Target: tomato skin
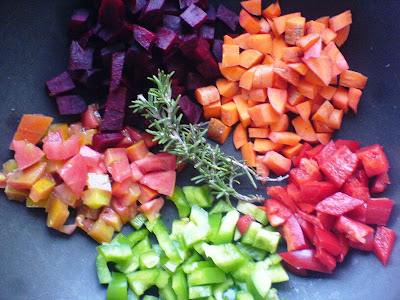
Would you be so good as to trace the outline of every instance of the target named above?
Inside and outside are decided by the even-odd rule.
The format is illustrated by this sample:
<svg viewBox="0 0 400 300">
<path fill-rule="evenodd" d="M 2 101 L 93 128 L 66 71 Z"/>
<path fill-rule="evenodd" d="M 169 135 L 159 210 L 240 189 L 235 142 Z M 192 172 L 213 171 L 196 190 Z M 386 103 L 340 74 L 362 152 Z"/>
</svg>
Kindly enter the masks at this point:
<svg viewBox="0 0 400 300">
<path fill-rule="evenodd" d="M 252 216 L 248 215 L 243 215 L 238 219 L 237 226 L 237 227 L 241 234 L 243 235 L 246 231 L 251 222 L 254 222 L 255 220 Z"/>
<path fill-rule="evenodd" d="M 68 159 L 74 156 L 79 153 L 80 147 L 81 146 L 80 142 L 80 138 L 77 136 L 71 136 L 70 138 L 64 141 L 62 140 L 58 140 L 46 139 L 43 144 L 43 150 L 47 158 L 51 160 L 61 160 Z"/>
<path fill-rule="evenodd" d="M 287 263 L 297 268 L 301 268 L 314 271 L 326 273 L 332 273 L 330 269 L 320 262 L 320 261 L 316 256 L 316 250 L 312 249 L 303 249 L 301 250 L 291 251 L 278 254 L 280 255 Z"/>
<path fill-rule="evenodd" d="M 160 211 L 164 204 L 164 200 L 162 197 L 158 197 L 158 198 L 153 199 L 145 203 L 140 206 L 140 210 L 145 214 L 148 219 L 148 220 L 153 221 L 156 219 L 159 214 Z"/>
<path fill-rule="evenodd" d="M 378 144 L 374 145 L 370 146 L 359 149 L 356 153 L 361 161 L 365 171 L 368 177 L 370 177 L 389 172 L 389 164 L 386 156 L 383 150 L 383 147 Z"/>
</svg>

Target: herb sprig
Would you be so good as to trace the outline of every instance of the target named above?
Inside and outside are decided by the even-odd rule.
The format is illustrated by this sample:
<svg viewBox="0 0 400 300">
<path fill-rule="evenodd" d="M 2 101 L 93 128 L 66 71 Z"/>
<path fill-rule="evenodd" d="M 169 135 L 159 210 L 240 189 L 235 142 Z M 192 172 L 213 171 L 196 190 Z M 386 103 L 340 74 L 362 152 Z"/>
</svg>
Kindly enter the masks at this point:
<svg viewBox="0 0 400 300">
<path fill-rule="evenodd" d="M 250 202 L 259 202 L 266 199 L 260 195 L 244 195 L 235 190 L 234 184 L 240 184 L 238 178 L 246 174 L 255 189 L 257 188 L 256 181 L 280 181 L 286 178 L 282 176 L 276 178 L 264 177 L 258 175 L 254 169 L 248 166 L 242 161 L 237 160 L 235 157 L 224 154 L 218 145 L 212 147 L 204 137 L 207 132 L 205 127 L 206 123 L 194 125 L 192 124 L 184 124 L 182 121 L 183 114 L 179 112 L 179 104 L 180 95 L 176 100 L 172 99 L 171 78 L 172 74 L 165 74 L 164 71 L 159 71 L 157 76 L 154 75 L 150 80 L 156 84 L 156 88 L 149 88 L 147 100 L 143 95 L 139 95 L 136 100 L 133 100 L 130 107 L 133 108 L 135 113 L 140 113 L 151 122 L 146 132 L 154 135 L 154 139 L 160 144 L 164 146 L 163 151 L 176 155 L 182 161 L 191 163 L 200 174 L 191 179 L 197 184 L 208 184 L 216 198 L 220 198 L 224 197 L 227 201 L 231 196 L 239 200 Z"/>
</svg>

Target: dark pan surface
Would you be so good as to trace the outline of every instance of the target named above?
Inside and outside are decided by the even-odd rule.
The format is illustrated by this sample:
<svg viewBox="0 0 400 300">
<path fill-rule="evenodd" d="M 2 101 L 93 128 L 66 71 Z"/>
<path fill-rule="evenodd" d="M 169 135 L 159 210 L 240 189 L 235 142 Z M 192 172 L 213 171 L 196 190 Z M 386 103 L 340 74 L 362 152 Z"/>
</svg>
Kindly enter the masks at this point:
<svg viewBox="0 0 400 300">
<path fill-rule="evenodd" d="M 350 8 L 354 16 L 349 39 L 341 49 L 351 68 L 368 76 L 369 80 L 360 104 L 358 115 L 350 114 L 345 116 L 342 128 L 333 138 L 354 139 L 360 141 L 362 146 L 378 143 L 384 147 L 391 165 L 390 176 L 392 183 L 383 195 L 396 201 L 388 226 L 400 233 L 400 116 L 399 112 L 400 104 L 400 2 L 391 0 L 378 1 L 292 0 L 281 0 L 282 13 L 301 11 L 304 17 L 316 19 L 321 16 L 337 14 Z M 66 33 L 68 21 L 73 9 L 84 6 L 86 1 L 70 0 L 47 1 L 43 0 L 0 0 L 0 7 L 0 158 L 2 162 L 12 157 L 8 147 L 19 120 L 24 113 L 40 113 L 52 116 L 58 121 L 63 121 L 57 113 L 55 102 L 48 97 L 44 89 L 44 82 L 67 69 L 69 39 Z M 95 264 L 96 243 L 80 231 L 68 238 L 45 226 L 46 216 L 42 210 L 26 209 L 22 204 L 7 200 L 2 191 L 0 197 L 0 299 L 105 299 L 106 289 L 97 282 Z M 314 300 L 319 299 L 352 299 L 391 300 L 400 299 L 400 243 L 396 242 L 388 267 L 384 268 L 373 254 L 353 250 L 343 263 L 339 264 L 333 275 L 313 275 L 310 279 L 292 276 L 289 282 L 277 285 L 281 298 Z M 169 223 L 176 215 L 171 205 L 164 209 L 163 216 Z M 232 9 L 239 11 L 239 1 L 219 1 Z M 178 181 L 179 185 L 189 184 L 186 180 L 181 176 Z M 225 151 L 233 153 L 232 147 L 228 146 Z"/>
</svg>

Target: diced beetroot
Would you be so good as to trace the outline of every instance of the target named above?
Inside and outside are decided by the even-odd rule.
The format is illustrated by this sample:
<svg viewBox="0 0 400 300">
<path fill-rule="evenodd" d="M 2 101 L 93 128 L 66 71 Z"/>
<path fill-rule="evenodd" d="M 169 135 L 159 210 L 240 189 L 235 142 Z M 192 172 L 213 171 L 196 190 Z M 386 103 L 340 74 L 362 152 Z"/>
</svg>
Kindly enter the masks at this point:
<svg viewBox="0 0 400 300">
<path fill-rule="evenodd" d="M 337 149 L 344 145 L 351 151 L 355 153 L 359 148 L 360 144 L 360 142 L 351 140 L 347 140 L 339 139 L 335 142 L 335 145 Z"/>
<path fill-rule="evenodd" d="M 359 149 L 356 153 L 358 157 L 361 161 L 363 165 L 365 171 L 368 177 L 370 177 L 389 172 L 389 164 L 386 156 L 383 150 L 383 147 L 377 144 L 374 145 L 370 146 Z"/>
<path fill-rule="evenodd" d="M 222 46 L 224 42 L 222 40 L 218 39 L 216 39 L 215 41 L 214 39 L 213 49 L 212 47 L 212 52 L 215 58 L 218 62 L 221 62 L 222 60 Z"/>
<path fill-rule="evenodd" d="M 233 31 L 235 31 L 239 20 L 239 17 L 234 13 L 223 5 L 221 3 L 217 9 L 216 18 L 220 20 L 224 23 Z"/>
<path fill-rule="evenodd" d="M 357 155 L 350 151 L 346 146 L 342 146 L 342 147 L 338 149 L 327 159 L 320 166 L 321 171 L 328 177 L 330 181 L 331 181 L 339 187 L 341 187 L 344 183 L 356 169 L 359 161 Z"/>
<path fill-rule="evenodd" d="M 365 243 L 365 237 L 369 234 L 374 232 L 374 229 L 371 227 L 362 223 L 358 222 L 344 216 L 340 216 L 337 220 L 334 227 L 338 232 L 343 233 L 352 241 L 356 242 Z"/>
<path fill-rule="evenodd" d="M 98 23 L 112 29 L 116 29 L 120 27 L 122 23 L 122 19 L 124 16 L 125 12 L 125 8 L 124 3 L 120 0 L 102 0 L 101 5 L 99 11 L 98 19 Z"/>
<path fill-rule="evenodd" d="M 365 251 L 372 251 L 373 249 L 373 233 L 369 233 L 365 238 L 365 243 L 355 242 L 350 240 L 349 242 L 349 246 L 353 248 Z"/>
<path fill-rule="evenodd" d="M 111 59 L 113 54 L 117 52 L 120 52 L 125 50 L 125 46 L 123 43 L 120 43 L 112 45 L 105 47 L 100 50 L 100 54 L 102 61 L 103 65 L 107 68 L 109 68 L 111 65 Z"/>
<path fill-rule="evenodd" d="M 134 5 L 130 5 L 129 8 L 132 14 L 135 15 L 141 12 L 145 7 L 147 3 L 147 1 L 145 0 L 136 0 Z"/>
<path fill-rule="evenodd" d="M 68 70 L 87 70 L 92 68 L 93 58 L 94 49 L 92 48 L 84 48 L 76 41 L 72 41 L 70 48 L 70 50 L 69 65 Z"/>
<path fill-rule="evenodd" d="M 207 19 L 206 23 L 214 24 L 216 20 L 216 11 L 214 5 L 211 4 L 206 12 L 207 14 Z"/>
<path fill-rule="evenodd" d="M 206 86 L 206 81 L 200 74 L 193 72 L 189 72 L 187 76 L 187 90 L 189 91 L 193 91 L 197 89 L 198 88 Z"/>
<path fill-rule="evenodd" d="M 161 194 L 169 196 L 172 196 L 174 190 L 176 178 L 176 171 L 172 171 L 171 170 L 167 171 L 163 171 L 151 172 L 144 175 L 140 181 L 141 184 L 145 185 L 154 190 L 155 190 Z"/>
<path fill-rule="evenodd" d="M 123 126 L 123 122 L 125 113 L 125 108 L 127 97 L 127 92 L 126 88 L 122 87 L 118 87 L 116 90 L 110 91 L 106 103 L 106 107 L 105 111 L 100 128 L 101 131 L 118 131 L 122 130 Z"/>
<path fill-rule="evenodd" d="M 170 15 L 177 16 L 180 14 L 180 9 L 176 1 L 169 1 L 168 3 L 167 1 L 164 7 L 164 12 L 166 15 Z"/>
<path fill-rule="evenodd" d="M 150 52 L 155 40 L 158 37 L 154 33 L 150 31 L 145 28 L 138 25 L 133 25 L 133 36 L 136 41 L 147 51 Z"/>
<path fill-rule="evenodd" d="M 372 198 L 367 202 L 366 209 L 366 224 L 385 225 L 389 219 L 392 209 L 394 202 L 394 201 L 387 198 Z"/>
<path fill-rule="evenodd" d="M 357 199 L 340 192 L 338 192 L 326 198 L 317 204 L 316 209 L 321 212 L 329 214 L 336 216 L 342 215 L 364 204 L 364 200 Z"/>
<path fill-rule="evenodd" d="M 208 25 L 205 24 L 200 27 L 200 29 L 199 33 L 201 37 L 205 38 L 210 45 L 213 45 L 215 37 L 215 30 L 214 26 Z"/>
<path fill-rule="evenodd" d="M 84 70 L 82 75 L 80 76 L 79 81 L 80 84 L 85 87 L 91 92 L 98 94 L 102 93 L 102 83 L 104 76 L 103 69 L 99 69 L 95 68 L 97 69 Z"/>
<path fill-rule="evenodd" d="M 179 16 L 171 15 L 165 15 L 163 18 L 163 27 L 177 34 L 182 34 L 182 30 L 181 19 Z"/>
<path fill-rule="evenodd" d="M 146 64 L 150 62 L 152 58 L 152 56 L 148 53 L 136 43 L 135 43 L 127 50 L 125 60 L 127 66 L 141 66 Z"/>
<path fill-rule="evenodd" d="M 179 6 L 182 10 L 188 7 L 193 4 L 194 4 L 203 9 L 207 9 L 209 7 L 208 0 L 179 0 Z"/>
<path fill-rule="evenodd" d="M 160 171 L 175 170 L 176 166 L 176 156 L 168 153 L 160 153 L 153 155 L 149 155 L 145 157 L 135 161 L 136 164 L 139 168 L 144 174 L 155 171 Z"/>
<path fill-rule="evenodd" d="M 187 64 L 181 55 L 175 55 L 171 57 L 170 57 L 166 63 L 166 68 L 169 73 L 173 71 L 175 72 L 173 76 L 174 79 L 178 79 L 180 83 L 185 82 L 187 74 Z"/>
<path fill-rule="evenodd" d="M 164 7 L 166 1 L 164 0 L 149 0 L 146 6 L 142 11 L 139 17 L 139 22 L 142 24 L 146 24 L 146 27 L 156 27 L 160 22 L 162 15 Z"/>
<path fill-rule="evenodd" d="M 336 150 L 337 149 L 335 144 L 332 139 L 315 157 L 315 158 L 320 166 L 322 165 L 324 161 L 330 157 Z"/>
<path fill-rule="evenodd" d="M 51 96 L 55 96 L 72 90 L 76 87 L 75 86 L 68 72 L 64 72 L 46 82 L 47 89 L 48 89 L 50 93 L 48 94 Z"/>
<path fill-rule="evenodd" d="M 86 108 L 86 104 L 84 100 L 81 96 L 77 95 L 66 95 L 64 96 L 57 96 L 56 99 L 57 104 L 60 115 L 75 115 L 80 114 L 84 112 Z"/>
<path fill-rule="evenodd" d="M 391 182 L 388 173 L 382 173 L 384 174 L 377 175 L 375 178 L 371 188 L 371 193 L 380 193 L 386 190 L 387 186 L 387 184 L 391 184 Z"/>
<path fill-rule="evenodd" d="M 121 80 L 125 57 L 125 52 L 117 52 L 112 55 L 111 64 L 111 71 L 110 86 L 110 90 L 113 91 L 117 89 L 119 85 Z"/>
<path fill-rule="evenodd" d="M 193 4 L 191 4 L 180 16 L 183 21 L 191 28 L 194 29 L 198 29 L 207 19 L 207 14 L 200 8 Z"/>
<path fill-rule="evenodd" d="M 303 202 L 315 204 L 321 201 L 327 197 L 337 192 L 338 188 L 332 183 L 328 181 L 321 181 L 319 182 L 315 181 L 311 181 L 305 183 L 300 186 L 301 196 L 301 198 Z"/>
<path fill-rule="evenodd" d="M 104 152 L 107 148 L 114 147 L 120 142 L 124 139 L 125 136 L 121 133 L 120 132 L 116 132 L 114 133 L 97 133 L 93 135 L 92 146 L 93 149 L 99 152 Z"/>
<path fill-rule="evenodd" d="M 177 34 L 172 31 L 169 30 L 162 27 L 158 27 L 157 32 L 156 31 L 157 37 L 155 41 L 155 47 L 159 49 L 165 54 L 171 51 L 171 50 L 178 42 L 178 38 Z"/>
<path fill-rule="evenodd" d="M 378 258 L 384 266 L 386 266 L 392 252 L 396 236 L 396 232 L 392 230 L 383 226 L 378 226 L 374 239 L 373 247 L 373 251 L 374 253 Z"/>
<path fill-rule="evenodd" d="M 79 38 L 88 28 L 88 23 L 90 14 L 89 10 L 85 9 L 77 9 L 73 11 L 73 14 L 70 21 L 69 27 L 69 31 L 72 37 L 75 39 Z"/>
<path fill-rule="evenodd" d="M 180 98 L 180 99 L 178 104 L 184 115 L 191 124 L 198 124 L 202 116 L 203 111 L 201 106 L 197 104 L 190 100 L 191 99 L 187 96 L 185 95 Z"/>
<path fill-rule="evenodd" d="M 204 77 L 207 79 L 214 79 L 220 76 L 220 71 L 219 67 L 212 54 L 210 53 L 209 53 L 204 61 L 200 63 L 196 66 L 197 71 Z"/>
</svg>

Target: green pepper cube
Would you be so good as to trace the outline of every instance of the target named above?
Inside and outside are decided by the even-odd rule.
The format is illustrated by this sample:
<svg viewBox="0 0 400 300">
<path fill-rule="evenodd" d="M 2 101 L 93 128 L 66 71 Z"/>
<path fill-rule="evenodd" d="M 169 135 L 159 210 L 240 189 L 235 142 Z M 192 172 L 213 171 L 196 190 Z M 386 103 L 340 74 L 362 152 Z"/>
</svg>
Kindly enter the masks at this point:
<svg viewBox="0 0 400 300">
<path fill-rule="evenodd" d="M 216 266 L 213 262 L 213 261 L 208 260 L 206 261 L 199 261 L 193 262 L 189 264 L 182 265 L 182 267 L 183 271 L 187 274 L 191 273 L 199 269 L 207 268 Z"/>
<path fill-rule="evenodd" d="M 170 275 L 166 272 L 162 270 L 159 270 L 155 283 L 158 288 L 161 289 L 168 285 L 170 277 Z"/>
<path fill-rule="evenodd" d="M 113 262 L 118 263 L 126 261 L 130 259 L 133 255 L 132 250 L 130 246 L 125 244 L 110 244 L 106 245 L 102 245 L 97 247 L 97 250 L 103 255 L 107 262 Z"/>
<path fill-rule="evenodd" d="M 117 270 L 125 274 L 128 274 L 137 270 L 138 268 L 139 270 L 139 257 L 138 255 L 134 255 L 132 258 L 126 261 L 116 264 L 115 267 Z"/>
<path fill-rule="evenodd" d="M 128 291 L 127 284 L 126 276 L 124 274 L 116 272 L 114 272 L 113 271 L 111 280 L 108 286 L 107 291 L 106 299 L 109 300 L 120 299 L 122 300 L 127 299 L 128 295 L 127 296 Z"/>
<path fill-rule="evenodd" d="M 182 263 L 183 259 L 180 256 L 173 242 L 170 237 L 170 233 L 169 233 L 168 229 L 164 223 L 160 218 L 159 218 L 154 221 L 153 233 L 155 234 L 155 235 L 161 248 L 162 248 L 168 258 L 178 264 Z"/>
<path fill-rule="evenodd" d="M 263 268 L 258 268 L 256 267 L 252 274 L 248 277 L 246 281 L 246 285 L 248 290 L 253 296 L 255 300 L 264 300 L 268 292 L 271 287 L 271 280 L 268 273 L 267 269 Z"/>
<path fill-rule="evenodd" d="M 261 228 L 257 233 L 252 244 L 252 246 L 260 249 L 263 249 L 269 252 L 274 253 L 276 252 L 280 239 L 281 236 L 279 232 L 272 232 L 265 229 Z"/>
<path fill-rule="evenodd" d="M 231 210 L 233 211 L 228 212 L 222 219 L 220 227 L 214 241 L 215 244 L 220 244 L 231 243 L 233 240 L 233 238 L 237 222 L 240 216 L 239 212 L 235 210 Z"/>
<path fill-rule="evenodd" d="M 160 258 L 157 254 L 153 249 L 152 249 L 144 253 L 142 253 L 139 257 L 139 268 L 142 269 L 149 269 L 155 267 L 159 263 L 160 259 Z"/>
<path fill-rule="evenodd" d="M 210 211 L 209 213 L 212 214 L 221 213 L 225 213 L 235 209 L 231 204 L 229 201 L 223 200 L 221 199 L 216 203 Z"/>
<path fill-rule="evenodd" d="M 134 242 L 133 242 L 124 235 L 125 234 L 119 233 L 111 240 L 110 244 L 125 244 L 130 246 L 131 248 L 134 244 Z"/>
<path fill-rule="evenodd" d="M 144 292 L 152 286 L 155 285 L 157 277 L 158 277 L 159 271 L 158 269 L 148 269 L 146 270 L 142 270 L 130 273 L 126 275 L 130 288 L 134 291 L 136 295 L 143 295 Z"/>
<path fill-rule="evenodd" d="M 238 242 L 234 245 L 236 245 L 242 253 L 246 253 L 252 260 L 259 261 L 264 260 L 267 254 L 267 251 L 262 249 L 256 248 L 250 245 Z"/>
<path fill-rule="evenodd" d="M 249 278 L 255 269 L 256 265 L 254 262 L 250 261 L 249 261 L 244 264 L 240 266 L 231 273 L 236 282 L 246 282 L 247 278 Z"/>
<path fill-rule="evenodd" d="M 183 191 L 188 202 L 190 206 L 198 205 L 199 206 L 204 208 L 209 207 L 211 206 L 214 200 L 215 200 L 210 191 L 208 187 L 209 186 L 203 185 L 205 186 L 187 186 L 183 187 Z"/>
<path fill-rule="evenodd" d="M 247 260 L 236 246 L 230 243 L 226 243 L 228 244 L 212 245 L 204 244 L 203 246 L 206 256 L 211 258 L 216 265 L 226 273 L 232 272 L 246 262 Z"/>
<path fill-rule="evenodd" d="M 195 286 L 189 287 L 189 299 L 194 299 L 207 297 L 212 296 L 212 286 L 210 285 L 203 285 L 201 286 Z"/>
<path fill-rule="evenodd" d="M 257 233 L 262 227 L 262 226 L 260 223 L 256 222 L 251 222 L 243 236 L 242 235 L 241 241 L 242 243 L 252 245 L 254 241 L 255 237 Z"/>
<path fill-rule="evenodd" d="M 137 230 L 141 229 L 144 224 L 147 220 L 147 218 L 143 213 L 139 213 L 141 214 L 138 214 L 133 218 L 130 220 L 130 224 Z"/>
<path fill-rule="evenodd" d="M 148 230 L 144 228 L 133 232 L 126 237 L 133 243 L 133 245 L 141 241 L 148 236 L 149 232 Z"/>
<path fill-rule="evenodd" d="M 174 291 L 178 300 L 184 300 L 188 299 L 189 295 L 189 292 L 187 283 L 187 279 L 185 275 L 182 271 L 181 271 L 174 273 L 172 276 L 172 288 Z"/>
<path fill-rule="evenodd" d="M 248 292 L 246 291 L 241 290 L 236 293 L 236 297 L 235 300 L 254 300 L 253 296 Z"/>
<path fill-rule="evenodd" d="M 275 283 L 287 281 L 289 280 L 289 277 L 285 269 L 280 264 L 277 264 L 269 266 L 268 271 L 270 275 L 271 281 L 273 283 Z"/>
<path fill-rule="evenodd" d="M 171 197 L 167 197 L 167 199 L 172 200 L 176 206 L 178 211 L 179 217 L 179 218 L 183 218 L 188 217 L 191 211 L 191 208 L 186 198 L 184 193 L 180 187 L 175 186 L 173 194 Z"/>
<path fill-rule="evenodd" d="M 167 285 L 163 288 L 159 289 L 159 294 L 162 299 L 169 300 L 177 300 L 177 297 L 171 285 Z"/>
<path fill-rule="evenodd" d="M 243 214 L 252 216 L 254 219 L 263 225 L 267 225 L 269 221 L 264 210 L 261 209 L 257 206 L 251 203 L 246 202 L 242 201 L 239 201 L 236 209 Z"/>
<path fill-rule="evenodd" d="M 231 297 L 224 297 L 227 295 L 224 295 L 228 289 L 234 285 L 234 282 L 231 277 L 227 277 L 225 281 L 221 283 L 213 285 L 213 296 L 217 299 L 234 299 Z"/>
<path fill-rule="evenodd" d="M 154 296 L 148 295 L 144 295 L 142 299 L 143 300 L 158 300 L 159 298 Z"/>
<path fill-rule="evenodd" d="M 193 271 L 192 273 L 188 274 L 188 282 L 189 286 L 196 286 L 212 284 L 221 283 L 225 281 L 226 279 L 225 273 L 222 270 L 217 267 L 204 267 Z"/>
<path fill-rule="evenodd" d="M 108 267 L 107 262 L 103 255 L 99 254 L 97 254 L 96 257 L 96 266 L 98 279 L 100 284 L 108 284 L 111 280 L 111 273 Z"/>
<path fill-rule="evenodd" d="M 208 219 L 210 229 L 207 235 L 207 239 L 210 241 L 214 243 L 214 241 L 218 233 L 219 228 L 222 220 L 222 214 L 220 213 L 217 213 L 213 214 L 209 214 Z"/>
</svg>

